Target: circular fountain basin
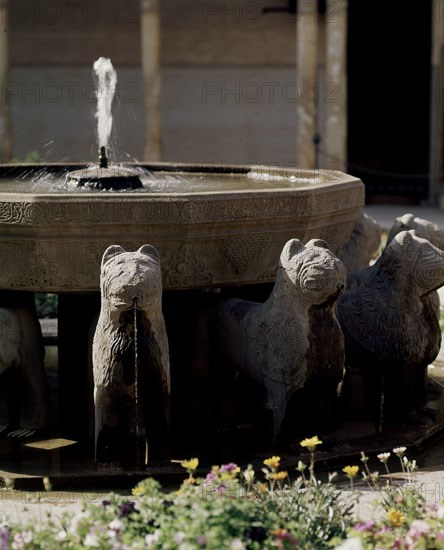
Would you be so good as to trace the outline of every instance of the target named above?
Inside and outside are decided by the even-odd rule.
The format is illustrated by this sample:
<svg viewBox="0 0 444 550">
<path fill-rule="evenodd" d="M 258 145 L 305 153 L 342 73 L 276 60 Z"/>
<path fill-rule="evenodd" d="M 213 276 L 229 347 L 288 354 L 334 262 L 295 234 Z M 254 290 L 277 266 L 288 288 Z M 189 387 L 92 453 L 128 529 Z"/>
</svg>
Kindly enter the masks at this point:
<svg viewBox="0 0 444 550">
<path fill-rule="evenodd" d="M 108 245 L 119 244 L 128 250 L 135 250 L 145 243 L 154 245 L 161 255 L 164 289 L 188 289 L 228 285 L 240 285 L 273 281 L 282 247 L 288 239 L 295 237 L 305 242 L 312 238 L 321 238 L 327 241 L 334 252 L 338 253 L 350 234 L 352 226 L 364 203 L 364 186 L 359 179 L 341 172 L 331 171 L 306 171 L 256 166 L 183 165 L 160 163 L 128 167 L 138 170 L 143 188 L 125 192 L 72 188 L 66 185 L 65 178 L 69 171 L 87 169 L 85 165 L 0 165 L 0 252 L 3 264 L 0 273 L 0 289 L 54 292 L 81 292 L 98 291 L 101 257 Z"/>
</svg>

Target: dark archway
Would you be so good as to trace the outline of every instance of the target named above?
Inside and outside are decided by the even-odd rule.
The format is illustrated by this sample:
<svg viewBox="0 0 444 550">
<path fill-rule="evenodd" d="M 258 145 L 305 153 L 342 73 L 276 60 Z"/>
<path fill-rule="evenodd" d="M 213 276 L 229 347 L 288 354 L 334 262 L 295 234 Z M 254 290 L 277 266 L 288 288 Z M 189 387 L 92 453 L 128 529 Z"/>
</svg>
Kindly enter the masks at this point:
<svg viewBox="0 0 444 550">
<path fill-rule="evenodd" d="M 366 185 L 367 203 L 395 202 L 409 204 L 417 204 L 427 198 L 428 188 L 429 154 L 431 16 L 432 0 L 414 1 L 349 0 L 348 70 L 348 145 L 349 173 L 360 177 Z"/>
</svg>

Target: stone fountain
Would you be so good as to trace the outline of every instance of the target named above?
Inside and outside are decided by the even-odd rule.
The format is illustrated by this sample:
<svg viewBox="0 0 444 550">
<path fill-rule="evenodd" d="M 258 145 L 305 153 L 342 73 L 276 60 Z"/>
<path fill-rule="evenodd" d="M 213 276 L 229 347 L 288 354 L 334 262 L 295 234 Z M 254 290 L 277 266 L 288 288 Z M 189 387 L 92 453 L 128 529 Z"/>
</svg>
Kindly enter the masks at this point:
<svg viewBox="0 0 444 550">
<path fill-rule="evenodd" d="M 0 254 L 3 266 L 0 272 L 0 289 L 9 301 L 38 292 L 59 293 L 59 398 L 61 406 L 60 432 L 70 437 L 90 439 L 92 413 L 91 336 L 98 313 L 101 263 L 105 250 L 115 244 L 133 252 L 148 243 L 157 249 L 162 267 L 163 288 L 165 295 L 175 297 L 180 293 L 230 289 L 244 289 L 249 292 L 275 280 L 281 252 L 286 242 L 293 238 L 305 243 L 313 239 L 324 239 L 332 252 L 338 254 L 346 242 L 364 203 L 364 186 L 359 179 L 337 171 L 284 169 L 272 166 L 230 166 L 164 163 L 108 165 L 106 146 L 111 128 L 99 120 L 99 136 L 100 159 L 98 165 L 0 165 Z M 109 114 L 112 98 L 106 96 L 104 111 Z M 116 82 L 107 72 L 104 80 Z"/>
<path fill-rule="evenodd" d="M 364 360 L 372 367 L 382 361 L 379 348 L 369 348 L 368 341 L 380 341 L 374 310 L 365 306 L 377 288 L 389 289 L 380 272 L 399 265 L 389 259 L 399 249 L 400 262 L 406 266 L 398 280 L 409 282 L 408 268 L 417 269 L 410 248 L 426 253 L 428 269 L 405 291 L 408 296 L 419 287 L 417 306 L 424 309 L 434 331 L 419 362 L 414 360 L 405 382 L 420 388 L 427 362 L 432 359 L 439 340 L 433 292 L 443 282 L 444 254 L 439 251 L 441 230 L 418 223 L 411 229 L 405 220 L 393 230 L 392 243 L 374 267 L 352 274 L 358 250 L 361 265 L 366 265 L 380 234 L 374 226 L 368 241 L 369 256 L 357 240 L 366 235 L 370 220 L 361 217 L 365 190 L 361 180 L 337 171 L 284 169 L 272 166 L 229 166 L 162 163 L 113 165 L 107 158 L 112 98 L 116 75 L 107 59 L 96 63 L 99 93 L 99 164 L 0 165 L 0 308 L 3 351 L 1 369 L 8 373 L 13 364 L 25 369 L 31 391 L 22 406 L 22 424 L 8 435 L 29 440 L 35 430 L 47 428 L 46 391 L 41 358 L 41 337 L 36 330 L 33 292 L 49 292 L 59 294 L 58 367 L 59 420 L 56 434 L 92 444 L 94 429 L 93 385 L 95 389 L 96 443 L 106 464 L 123 449 L 126 455 L 121 464 L 145 466 L 144 428 L 139 425 L 138 377 L 138 359 L 145 357 L 161 374 L 149 399 L 153 414 L 169 409 L 170 389 L 178 426 L 173 434 L 204 433 L 202 414 L 215 407 L 214 389 L 224 407 L 229 409 L 238 375 L 256 379 L 258 389 L 236 383 L 243 408 L 255 407 L 255 395 L 268 394 L 273 412 L 271 432 L 275 438 L 283 431 L 331 429 L 332 413 L 346 365 L 345 394 L 354 416 L 353 401 L 356 391 L 356 379 L 371 391 L 377 426 L 383 428 L 384 397 L 396 396 L 396 377 L 385 387 L 383 367 L 360 372 Z M 103 375 L 115 359 L 132 363 L 122 395 L 120 374 L 114 375 L 115 387 L 109 389 Z M 119 407 L 129 419 L 126 426 L 137 434 L 135 450 L 125 447 L 125 431 L 116 424 L 114 400 L 123 398 Z M 145 273 L 155 273 L 155 294 L 145 294 L 135 282 Z M 106 356 L 115 347 L 104 339 L 110 326 L 117 328 L 122 353 Z M 166 432 L 166 416 L 155 423 L 162 437 Z M 153 386 L 151 377 L 140 378 L 142 391 Z M 387 333 L 393 349 L 398 349 L 397 333 Z M 401 373 L 406 360 L 399 353 L 395 358 Z M 413 317 L 408 328 L 418 335 L 417 319 Z M 356 336 L 353 331 L 365 321 L 369 327 Z M 334 255 L 341 255 L 348 270 L 346 291 L 343 263 Z M 108 312 L 104 299 L 116 300 Z M 157 326 L 157 339 L 150 340 L 153 326 Z M 20 365 L 20 356 L 36 358 Z M 396 289 L 390 294 L 399 299 L 402 294 Z M 113 435 L 108 429 L 111 423 L 118 430 Z M 196 404 L 197 416 L 188 413 Z"/>
<path fill-rule="evenodd" d="M 252 289 L 274 281 L 281 251 L 286 242 L 295 236 L 304 243 L 313 238 L 321 238 L 328 242 L 333 252 L 340 252 L 364 203 L 364 188 L 360 180 L 342 173 L 300 171 L 258 166 L 222 166 L 155 163 L 126 167 L 139 171 L 142 188 L 126 192 L 104 191 L 84 187 L 68 188 L 64 184 L 67 173 L 89 169 L 87 165 L 0 166 L 0 253 L 4 266 L 0 273 L 0 288 L 9 295 L 47 292 L 59 294 L 59 383 L 62 431 L 71 438 L 81 438 L 91 431 L 91 373 L 91 325 L 97 317 L 99 308 L 100 266 L 103 253 L 111 245 L 121 245 L 126 250 L 135 250 L 148 243 L 156 247 L 161 259 L 164 293 L 205 289 L 236 288 Z"/>
</svg>

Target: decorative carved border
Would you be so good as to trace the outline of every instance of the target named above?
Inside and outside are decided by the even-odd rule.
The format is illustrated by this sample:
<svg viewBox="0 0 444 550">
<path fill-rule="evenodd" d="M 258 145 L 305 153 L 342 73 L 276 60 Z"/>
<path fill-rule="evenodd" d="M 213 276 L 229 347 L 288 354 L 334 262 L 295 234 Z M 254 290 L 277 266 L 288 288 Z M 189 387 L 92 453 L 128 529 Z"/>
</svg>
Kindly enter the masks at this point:
<svg viewBox="0 0 444 550">
<path fill-rule="evenodd" d="M 312 191 L 293 189 L 283 191 L 279 189 L 276 193 L 255 191 L 221 196 L 217 194 L 184 197 L 172 194 L 167 197 L 150 194 L 129 194 L 124 197 L 118 194 L 106 196 L 99 194 L 80 198 L 78 194 L 50 195 L 44 198 L 30 194 L 22 194 L 19 200 L 9 198 L 7 193 L 0 193 L 0 224 L 45 225 L 57 223 L 62 224 L 118 225 L 139 224 L 172 224 L 215 223 L 242 220 L 269 219 L 287 217 L 311 217 L 361 207 L 364 203 L 364 193 L 363 186 L 359 181 L 353 186 L 339 182 L 336 189 L 317 187 Z"/>
</svg>

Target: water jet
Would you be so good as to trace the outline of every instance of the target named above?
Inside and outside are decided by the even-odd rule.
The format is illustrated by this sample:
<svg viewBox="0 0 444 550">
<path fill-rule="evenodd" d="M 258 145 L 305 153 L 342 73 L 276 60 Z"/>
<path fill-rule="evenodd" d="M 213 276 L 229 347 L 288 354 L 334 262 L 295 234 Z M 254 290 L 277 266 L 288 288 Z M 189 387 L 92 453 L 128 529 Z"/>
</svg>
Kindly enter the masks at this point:
<svg viewBox="0 0 444 550">
<path fill-rule="evenodd" d="M 143 186 L 136 171 L 120 166 L 108 167 L 108 159 L 106 155 L 106 151 L 105 146 L 101 146 L 99 152 L 98 167 L 91 167 L 81 170 L 77 170 L 70 172 L 66 175 L 66 181 L 67 185 L 74 185 L 78 187 L 90 187 L 101 190 L 139 189 Z"/>
</svg>

